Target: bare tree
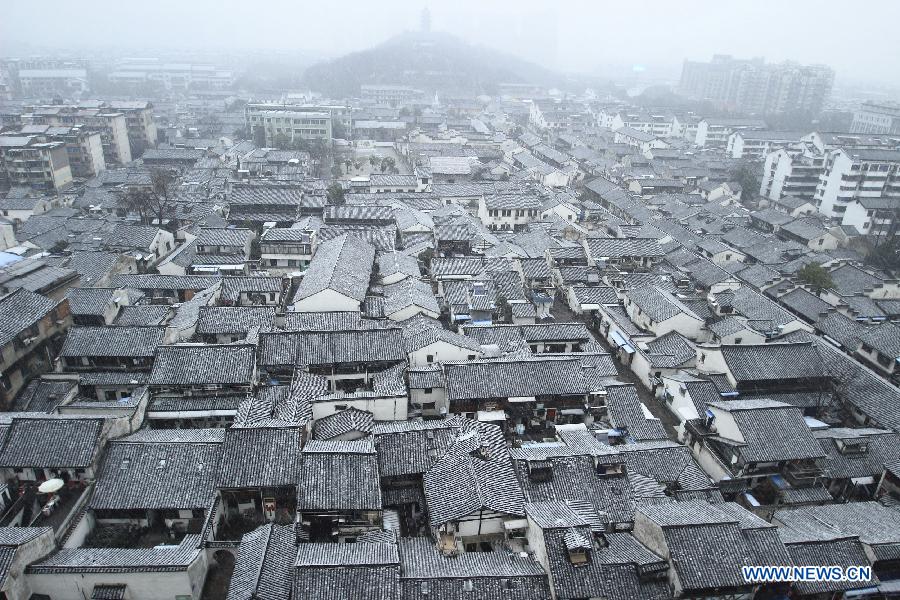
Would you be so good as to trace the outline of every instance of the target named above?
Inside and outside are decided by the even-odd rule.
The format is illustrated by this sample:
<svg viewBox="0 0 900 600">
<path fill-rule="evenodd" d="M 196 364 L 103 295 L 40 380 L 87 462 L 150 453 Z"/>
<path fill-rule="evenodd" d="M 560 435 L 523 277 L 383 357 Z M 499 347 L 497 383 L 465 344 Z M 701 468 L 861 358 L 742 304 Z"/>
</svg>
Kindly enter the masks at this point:
<svg viewBox="0 0 900 600">
<path fill-rule="evenodd" d="M 171 171 L 160 169 L 155 169 L 150 172 L 150 187 L 130 187 L 120 201 L 120 207 L 127 211 L 137 213 L 142 224 L 150 224 L 155 220 L 159 227 L 166 228 L 166 220 L 171 214 L 174 207 L 173 201 L 175 177 Z"/>
</svg>

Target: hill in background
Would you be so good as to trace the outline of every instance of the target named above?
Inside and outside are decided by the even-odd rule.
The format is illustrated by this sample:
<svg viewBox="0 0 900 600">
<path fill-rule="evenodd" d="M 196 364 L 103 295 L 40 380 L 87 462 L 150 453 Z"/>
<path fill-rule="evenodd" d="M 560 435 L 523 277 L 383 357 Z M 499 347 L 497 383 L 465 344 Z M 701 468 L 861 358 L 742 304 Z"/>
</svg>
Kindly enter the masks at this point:
<svg viewBox="0 0 900 600">
<path fill-rule="evenodd" d="M 492 49 L 469 44 L 449 34 L 437 33 L 410 32 L 399 35 L 371 49 L 357 52 L 314 65 L 306 70 L 304 82 L 313 89 L 335 97 L 358 95 L 362 84 L 396 84 L 413 86 L 430 92 L 448 90 L 455 92 L 494 93 L 497 83 L 530 83 L 553 86 L 559 78 L 555 73 L 537 65 Z"/>
</svg>

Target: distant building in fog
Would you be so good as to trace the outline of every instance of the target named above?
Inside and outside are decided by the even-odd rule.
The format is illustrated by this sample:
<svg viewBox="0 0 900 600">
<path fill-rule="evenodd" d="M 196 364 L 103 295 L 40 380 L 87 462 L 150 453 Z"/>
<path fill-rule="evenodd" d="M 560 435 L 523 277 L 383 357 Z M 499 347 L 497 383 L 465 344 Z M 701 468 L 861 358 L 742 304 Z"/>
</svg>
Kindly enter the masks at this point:
<svg viewBox="0 0 900 600">
<path fill-rule="evenodd" d="M 833 69 L 823 65 L 802 65 L 790 62 L 767 64 L 761 59 L 737 60 L 730 56 L 716 55 L 711 62 L 685 61 L 678 90 L 682 95 L 699 100 L 707 100 L 724 109 L 756 114 L 782 113 L 799 111 L 813 113 L 820 112 L 832 89 L 834 78 Z"/>
<path fill-rule="evenodd" d="M 884 134 L 900 134 L 900 104 L 893 102 L 875 102 L 870 101 L 862 103 L 861 107 L 855 111 L 850 130 L 853 133 Z"/>
</svg>

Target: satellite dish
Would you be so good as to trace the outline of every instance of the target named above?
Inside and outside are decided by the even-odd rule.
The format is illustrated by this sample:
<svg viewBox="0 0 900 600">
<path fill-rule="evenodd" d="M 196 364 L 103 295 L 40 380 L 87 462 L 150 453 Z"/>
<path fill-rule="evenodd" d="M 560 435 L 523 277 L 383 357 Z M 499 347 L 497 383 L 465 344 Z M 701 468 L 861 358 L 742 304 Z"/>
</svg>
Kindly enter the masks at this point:
<svg viewBox="0 0 900 600">
<path fill-rule="evenodd" d="M 62 488 L 66 484 L 63 480 L 56 478 L 47 480 L 40 484 L 38 488 L 38 493 L 52 493 L 56 492 Z"/>
</svg>

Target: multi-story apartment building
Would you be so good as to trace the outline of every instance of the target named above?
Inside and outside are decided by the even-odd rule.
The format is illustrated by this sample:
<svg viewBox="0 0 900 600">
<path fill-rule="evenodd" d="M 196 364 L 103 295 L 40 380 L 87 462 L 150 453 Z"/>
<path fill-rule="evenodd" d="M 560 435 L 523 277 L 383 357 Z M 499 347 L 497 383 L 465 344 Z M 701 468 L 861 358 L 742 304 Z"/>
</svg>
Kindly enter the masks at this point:
<svg viewBox="0 0 900 600">
<path fill-rule="evenodd" d="M 385 104 L 393 106 L 398 106 L 422 101 L 425 95 L 423 91 L 410 86 L 400 85 L 391 85 L 365 84 L 361 86 L 361 99 L 379 104 Z"/>
<path fill-rule="evenodd" d="M 780 131 L 746 130 L 744 131 L 736 131 L 729 135 L 726 145 L 726 152 L 733 158 L 745 158 L 759 160 L 765 158 L 768 153 L 779 147 L 785 147 L 799 142 L 803 136 L 805 132 L 795 131 Z"/>
<path fill-rule="evenodd" d="M 870 102 L 863 102 L 859 109 L 855 111 L 850 129 L 850 133 L 883 134 L 900 134 L 900 104 L 893 102 Z"/>
<path fill-rule="evenodd" d="M 766 155 L 759 195 L 776 202 L 786 197 L 796 197 L 815 203 L 816 190 L 823 171 L 825 158 L 824 154 L 808 143 L 801 143 L 785 148 L 779 148 Z"/>
<path fill-rule="evenodd" d="M 762 130 L 766 128 L 765 122 L 758 119 L 736 118 L 705 118 L 698 123 L 694 142 L 697 146 L 725 148 L 728 143 L 729 136 L 738 131 Z"/>
<path fill-rule="evenodd" d="M 80 126 L 50 126 L 44 134 L 48 141 L 61 141 L 65 143 L 69 163 L 73 177 L 89 178 L 97 175 L 106 168 L 102 138 L 99 132 Z"/>
<path fill-rule="evenodd" d="M 664 137 L 668 137 L 673 134 L 673 130 L 675 119 L 673 114 L 628 111 L 618 111 L 609 122 L 608 127 L 614 131 L 623 127 L 627 127 L 658 138 Z"/>
<path fill-rule="evenodd" d="M 158 133 L 156 125 L 153 119 L 153 104 L 148 101 L 111 101 L 108 106 L 114 111 L 123 113 L 125 117 L 127 133 L 133 158 L 138 158 L 146 149 L 156 147 L 158 140 Z"/>
<path fill-rule="evenodd" d="M 316 243 L 317 231 L 311 228 L 269 228 L 262 235 L 260 239 L 260 266 L 275 274 L 282 274 L 304 270 L 309 264 L 312 259 L 314 247 Z"/>
<path fill-rule="evenodd" d="M 166 63 L 156 58 L 125 58 L 118 62 L 115 69 L 108 76 L 109 82 L 138 90 L 150 86 L 157 86 L 169 91 L 208 90 L 221 90 L 233 88 L 235 79 L 232 71 L 213 65 L 182 63 Z"/>
<path fill-rule="evenodd" d="M 66 97 L 79 97 L 88 90 L 88 61 L 35 57 L 26 59 L 10 59 L 4 62 L 2 69 L 5 74 L 9 94 L 27 98 L 50 98 L 57 94 Z"/>
<path fill-rule="evenodd" d="M 0 136 L 0 184 L 25 186 L 50 191 L 59 191 L 68 187 L 72 182 L 72 174 L 65 143 L 60 141 L 52 142 L 41 142 L 37 136 Z"/>
<path fill-rule="evenodd" d="M 81 126 L 83 129 L 97 131 L 100 135 L 106 165 L 120 165 L 130 162 L 132 158 L 125 114 L 106 108 L 80 108 L 76 106 L 63 106 L 52 105 L 25 107 L 25 112 L 20 116 L 23 124 Z"/>
<path fill-rule="evenodd" d="M 686 96 L 712 102 L 719 108 L 757 114 L 764 114 L 800 111 L 815 114 L 819 112 L 833 89 L 834 71 L 825 65 L 801 65 L 790 62 L 775 64 L 765 64 L 762 59 L 736 60 L 730 56 L 716 55 L 711 62 L 685 61 L 678 91 Z"/>
<path fill-rule="evenodd" d="M 853 199 L 847 206 L 841 222 L 842 225 L 852 225 L 861 233 L 876 239 L 885 239 L 900 232 L 900 197 L 880 197 L 876 198 L 862 197 Z"/>
<path fill-rule="evenodd" d="M 245 119 L 248 132 L 252 134 L 261 129 L 265 134 L 265 141 L 267 146 L 274 146 L 277 139 L 281 137 L 290 141 L 316 139 L 331 140 L 333 136 L 332 114 L 326 107 L 284 104 L 250 103 L 245 107 Z"/>
<path fill-rule="evenodd" d="M 828 217 L 843 220 L 848 207 L 854 200 L 880 198 L 885 199 L 900 198 L 900 151 L 888 149 L 862 149 L 841 147 L 827 153 L 824 164 L 824 169 L 816 193 L 816 200 L 820 212 Z"/>
</svg>

